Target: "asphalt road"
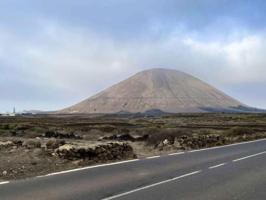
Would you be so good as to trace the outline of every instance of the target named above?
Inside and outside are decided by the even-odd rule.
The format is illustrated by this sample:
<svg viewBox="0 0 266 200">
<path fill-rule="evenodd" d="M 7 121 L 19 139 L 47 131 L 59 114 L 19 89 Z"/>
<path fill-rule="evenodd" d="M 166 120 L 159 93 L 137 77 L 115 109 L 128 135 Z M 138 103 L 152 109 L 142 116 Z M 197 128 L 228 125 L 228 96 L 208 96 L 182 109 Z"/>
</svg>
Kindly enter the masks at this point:
<svg viewBox="0 0 266 200">
<path fill-rule="evenodd" d="M 164 199 L 171 200 L 238 200 L 266 200 L 266 140 L 260 140 L 251 142 L 209 149 L 186 152 L 178 152 L 172 155 L 168 155 L 124 162 L 112 164 L 97 166 L 51 174 L 26 180 L 0 183 L 0 200 L 88 200 L 99 199 L 112 200 L 110 199 L 125 200 L 141 199 L 150 200 L 160 200 Z"/>
</svg>

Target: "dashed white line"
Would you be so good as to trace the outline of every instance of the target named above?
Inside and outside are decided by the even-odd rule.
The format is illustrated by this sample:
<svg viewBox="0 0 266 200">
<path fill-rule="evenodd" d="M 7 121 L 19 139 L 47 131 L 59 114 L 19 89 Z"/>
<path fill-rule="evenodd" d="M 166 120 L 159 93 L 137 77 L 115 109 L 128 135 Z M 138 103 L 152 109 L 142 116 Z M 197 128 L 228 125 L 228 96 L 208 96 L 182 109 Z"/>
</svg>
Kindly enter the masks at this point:
<svg viewBox="0 0 266 200">
<path fill-rule="evenodd" d="M 169 156 L 178 155 L 184 154 L 186 152 L 176 152 L 178 153 L 174 153 L 168 154 Z"/>
<path fill-rule="evenodd" d="M 201 170 L 197 171 L 196 171 L 186 174 L 176 177 L 163 181 L 159 182 L 149 185 L 135 189 L 127 192 L 116 195 L 102 199 L 103 200 L 110 200 L 118 198 L 124 196 L 137 192 L 143 190 L 163 184 L 177 180 L 183 178 L 197 174 L 201 172 Z"/>
<path fill-rule="evenodd" d="M 250 158 L 264 154 L 266 154 L 266 151 L 265 151 L 263 152 L 262 152 L 255 154 L 240 158 L 233 160 L 233 162 L 236 162 Z"/>
<path fill-rule="evenodd" d="M 212 148 L 205 148 L 203 149 L 199 149 L 188 151 L 188 153 L 198 152 L 203 151 L 210 149 Z"/>
<path fill-rule="evenodd" d="M 11 183 L 8 181 L 3 181 L 5 182 L 0 182 L 0 185 Z"/>
<path fill-rule="evenodd" d="M 45 177 L 50 176 L 62 174 L 78 171 L 89 169 L 97 168 L 100 167 L 116 165 L 125 163 L 137 161 L 141 160 L 143 159 L 132 159 L 134 160 L 129 160 L 118 162 L 111 163 L 98 165 L 91 166 L 80 168 L 69 170 L 58 172 L 53 173 L 45 175 L 37 176 L 37 178 Z M 238 145 L 252 143 L 261 141 L 265 141 L 266 139 L 258 139 L 260 140 L 256 140 L 250 141 L 237 143 L 226 145 L 214 147 L 207 148 L 195 150 L 193 150 L 186 152 L 179 152 L 168 154 L 170 156 L 176 155 L 180 155 L 186 153 L 190 153 L 202 151 L 217 149 L 222 148 Z M 153 156 L 151 157 L 146 158 L 148 159 L 161 157 L 159 156 Z"/>
<path fill-rule="evenodd" d="M 209 167 L 209 169 L 213 169 L 226 165 L 226 163 L 222 163 L 214 166 Z"/>
<path fill-rule="evenodd" d="M 152 156 L 150 157 L 145 158 L 148 159 L 159 158 L 161 156 Z"/>
</svg>

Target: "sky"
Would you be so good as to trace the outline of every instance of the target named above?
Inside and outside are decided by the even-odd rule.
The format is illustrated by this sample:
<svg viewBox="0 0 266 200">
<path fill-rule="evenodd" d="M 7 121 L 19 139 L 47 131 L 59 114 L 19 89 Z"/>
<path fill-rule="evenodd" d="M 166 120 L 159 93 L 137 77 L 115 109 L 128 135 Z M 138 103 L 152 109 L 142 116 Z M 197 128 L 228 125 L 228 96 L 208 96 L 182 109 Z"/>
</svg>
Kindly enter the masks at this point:
<svg viewBox="0 0 266 200">
<path fill-rule="evenodd" d="M 151 68 L 170 68 L 186 72 L 199 78 L 209 83 L 233 97 L 248 105 L 266 109 L 266 0 L 142 0 L 22 0 L 0 1 L 0 112 L 11 111 L 14 106 L 19 110 L 57 110 L 74 104 L 140 71 Z"/>
</svg>

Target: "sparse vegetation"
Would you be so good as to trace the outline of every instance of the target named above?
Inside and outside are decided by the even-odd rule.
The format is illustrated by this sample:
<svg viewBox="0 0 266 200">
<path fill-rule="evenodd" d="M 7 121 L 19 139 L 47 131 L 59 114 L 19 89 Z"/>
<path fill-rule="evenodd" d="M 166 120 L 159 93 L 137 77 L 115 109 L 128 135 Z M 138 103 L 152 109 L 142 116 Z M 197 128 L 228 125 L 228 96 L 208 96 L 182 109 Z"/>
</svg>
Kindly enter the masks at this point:
<svg viewBox="0 0 266 200">
<path fill-rule="evenodd" d="M 251 128 L 247 127 L 234 127 L 230 129 L 225 132 L 226 135 L 229 136 L 234 136 L 232 137 L 236 136 L 251 135 L 255 134 L 257 132 Z"/>
<path fill-rule="evenodd" d="M 110 162 L 117 160 L 129 159 L 135 157 L 142 157 L 173 152 L 183 150 L 203 148 L 262 138 L 266 138 L 266 114 L 177 114 L 168 116 L 154 117 L 148 117 L 129 115 L 121 117 L 113 115 L 99 116 L 82 115 L 72 116 L 48 116 L 20 117 L 8 118 L 0 117 L 0 180 L 14 179 L 34 176 L 96 163 Z"/>
</svg>

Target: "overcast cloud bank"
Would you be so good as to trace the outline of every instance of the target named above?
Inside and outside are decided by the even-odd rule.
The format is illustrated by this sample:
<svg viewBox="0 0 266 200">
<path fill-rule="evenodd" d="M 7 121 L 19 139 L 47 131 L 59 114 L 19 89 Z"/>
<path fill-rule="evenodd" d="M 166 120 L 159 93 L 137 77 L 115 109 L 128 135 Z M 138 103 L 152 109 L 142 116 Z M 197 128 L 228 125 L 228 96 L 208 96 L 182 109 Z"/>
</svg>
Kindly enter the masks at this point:
<svg viewBox="0 0 266 200">
<path fill-rule="evenodd" d="M 264 1 L 233 1 L 189 1 L 155 1 L 148 0 L 141 4 L 136 1 L 93 1 L 78 3 L 71 1 L 24 1 L 13 1 L 10 3 L 0 3 L 1 11 L 0 17 L 3 22 L 0 26 L 0 88 L 1 92 L 0 105 L 0 111 L 6 111 L 15 106 L 21 109 L 37 109 L 52 110 L 62 108 L 77 102 L 141 70 L 156 67 L 171 68 L 187 72 L 216 86 L 244 103 L 257 107 L 266 107 L 266 61 L 265 56 L 266 48 L 265 15 L 262 11 L 265 6 Z M 15 15 L 10 17 L 10 12 Z"/>
</svg>

